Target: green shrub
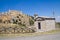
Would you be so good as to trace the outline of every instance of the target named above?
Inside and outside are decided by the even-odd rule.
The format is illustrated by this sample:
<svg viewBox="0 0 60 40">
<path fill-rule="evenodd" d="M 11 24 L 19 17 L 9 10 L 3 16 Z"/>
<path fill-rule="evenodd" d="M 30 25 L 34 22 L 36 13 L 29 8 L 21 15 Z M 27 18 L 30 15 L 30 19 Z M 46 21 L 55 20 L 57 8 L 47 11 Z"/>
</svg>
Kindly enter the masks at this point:
<svg viewBox="0 0 60 40">
<path fill-rule="evenodd" d="M 32 25 L 34 24 L 34 21 L 31 19 L 29 19 L 29 24 Z"/>
</svg>

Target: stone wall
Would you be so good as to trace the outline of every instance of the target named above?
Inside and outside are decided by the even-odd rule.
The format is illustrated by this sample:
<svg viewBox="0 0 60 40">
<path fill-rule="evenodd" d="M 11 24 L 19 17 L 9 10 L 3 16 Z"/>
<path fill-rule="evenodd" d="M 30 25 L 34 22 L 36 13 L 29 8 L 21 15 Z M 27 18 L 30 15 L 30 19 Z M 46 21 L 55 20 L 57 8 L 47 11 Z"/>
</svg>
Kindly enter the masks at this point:
<svg viewBox="0 0 60 40">
<path fill-rule="evenodd" d="M 45 20 L 46 24 L 46 29 L 47 31 L 51 30 L 55 30 L 55 20 Z"/>
<path fill-rule="evenodd" d="M 16 33 L 31 33 L 35 32 L 34 28 L 30 28 L 21 26 L 16 24 L 0 24 L 0 34 L 5 34 Z"/>
<path fill-rule="evenodd" d="M 34 24 L 36 28 L 37 33 L 38 32 L 41 32 L 45 30 L 46 29 L 45 22 L 45 21 L 36 21 Z M 41 24 L 41 29 L 38 29 L 38 22 Z"/>
<path fill-rule="evenodd" d="M 46 31 L 55 30 L 55 20 L 45 20 L 43 21 L 35 21 L 34 26 L 35 24 L 34 28 L 35 26 L 37 30 L 35 31 L 39 32 L 43 32 Z M 41 24 L 41 29 L 38 29 L 38 22 L 42 23 Z"/>
</svg>

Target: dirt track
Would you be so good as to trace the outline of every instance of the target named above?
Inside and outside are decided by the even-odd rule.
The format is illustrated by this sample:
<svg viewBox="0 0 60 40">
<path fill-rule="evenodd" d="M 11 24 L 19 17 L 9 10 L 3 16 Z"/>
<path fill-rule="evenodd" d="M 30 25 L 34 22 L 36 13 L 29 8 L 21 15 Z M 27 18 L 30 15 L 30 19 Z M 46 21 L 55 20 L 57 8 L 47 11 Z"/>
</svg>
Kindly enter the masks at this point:
<svg viewBox="0 0 60 40">
<path fill-rule="evenodd" d="M 11 38 L 13 37 L 10 38 L 6 38 L 8 37 L 4 38 L 0 38 L 0 40 L 60 40 L 60 33 L 57 33 L 57 34 L 45 35 L 38 36 L 26 37 L 15 37 Z"/>
</svg>

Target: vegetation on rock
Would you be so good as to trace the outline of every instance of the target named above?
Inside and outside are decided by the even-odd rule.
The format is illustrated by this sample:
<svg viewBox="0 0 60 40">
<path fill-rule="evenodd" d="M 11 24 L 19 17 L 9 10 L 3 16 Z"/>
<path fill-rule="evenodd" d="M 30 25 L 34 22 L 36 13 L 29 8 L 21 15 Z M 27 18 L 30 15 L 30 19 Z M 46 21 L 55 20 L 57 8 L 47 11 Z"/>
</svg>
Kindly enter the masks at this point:
<svg viewBox="0 0 60 40">
<path fill-rule="evenodd" d="M 29 23 L 30 25 L 34 25 L 34 20 L 33 19 L 29 19 Z"/>
<path fill-rule="evenodd" d="M 5 13 L 0 16 L 0 33 L 25 33 L 34 32 L 36 31 L 32 28 L 28 28 L 30 27 L 27 25 L 31 25 L 30 26 L 34 24 L 33 18 L 31 16 L 27 16 L 27 15 L 21 13 L 21 12 L 13 10 L 9 11 L 11 12 L 6 12 L 9 14 L 5 14 Z"/>
</svg>

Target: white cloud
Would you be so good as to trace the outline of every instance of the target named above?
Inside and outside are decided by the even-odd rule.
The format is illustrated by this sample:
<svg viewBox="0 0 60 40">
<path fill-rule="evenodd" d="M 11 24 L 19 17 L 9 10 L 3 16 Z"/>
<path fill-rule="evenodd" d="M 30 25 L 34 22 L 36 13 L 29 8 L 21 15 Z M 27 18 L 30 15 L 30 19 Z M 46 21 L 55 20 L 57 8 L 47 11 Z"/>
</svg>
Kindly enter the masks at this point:
<svg viewBox="0 0 60 40">
<path fill-rule="evenodd" d="M 60 16 L 57 16 L 57 18 L 60 18 Z"/>
<path fill-rule="evenodd" d="M 56 19 L 57 22 L 60 22 L 60 16 L 57 16 Z"/>
</svg>

